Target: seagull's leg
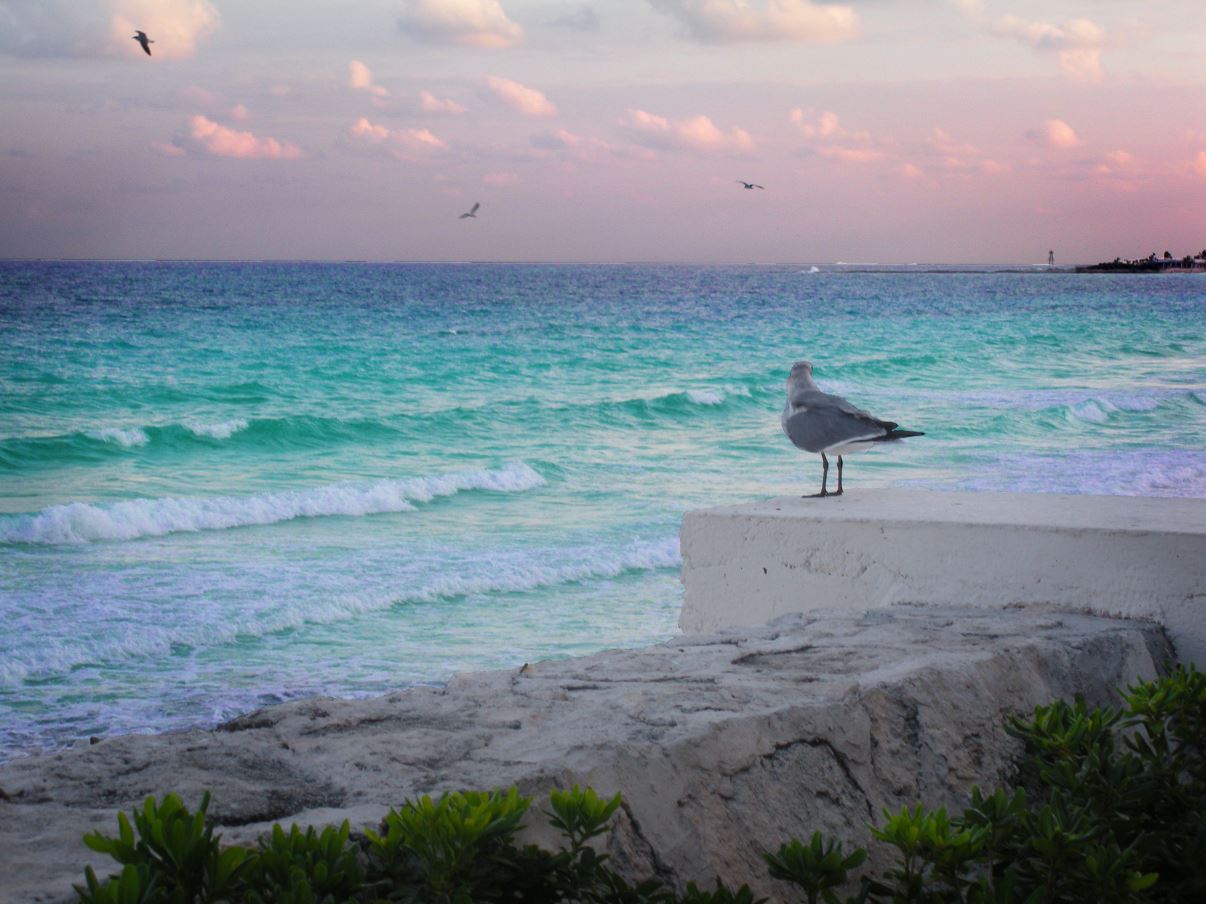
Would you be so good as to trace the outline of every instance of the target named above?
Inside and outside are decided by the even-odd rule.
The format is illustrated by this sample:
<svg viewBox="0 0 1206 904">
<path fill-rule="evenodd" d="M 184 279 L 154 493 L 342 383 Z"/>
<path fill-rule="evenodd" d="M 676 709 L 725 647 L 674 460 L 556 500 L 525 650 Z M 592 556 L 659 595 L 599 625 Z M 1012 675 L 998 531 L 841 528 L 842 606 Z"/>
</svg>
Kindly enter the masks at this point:
<svg viewBox="0 0 1206 904">
<path fill-rule="evenodd" d="M 827 477 L 829 466 L 828 460 L 825 454 L 822 453 L 823 473 L 822 487 L 820 492 L 809 497 L 807 496 L 803 498 L 812 498 L 825 497 L 830 495 L 827 490 Z"/>
<path fill-rule="evenodd" d="M 843 493 L 842 477 L 843 463 L 843 459 L 840 454 L 837 459 L 838 485 L 835 495 L 842 495 Z"/>
</svg>

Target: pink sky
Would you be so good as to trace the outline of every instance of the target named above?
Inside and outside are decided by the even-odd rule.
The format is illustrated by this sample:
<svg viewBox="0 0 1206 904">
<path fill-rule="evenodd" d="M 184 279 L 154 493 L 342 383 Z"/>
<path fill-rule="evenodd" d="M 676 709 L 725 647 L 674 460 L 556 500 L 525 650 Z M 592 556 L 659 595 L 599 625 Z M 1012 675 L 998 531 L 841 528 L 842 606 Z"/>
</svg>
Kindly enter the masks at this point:
<svg viewBox="0 0 1206 904">
<path fill-rule="evenodd" d="M 0 0 L 0 257 L 478 260 L 832 261 L 1026 263 L 1044 261 L 1050 248 L 1062 264 L 1206 246 L 1206 22 L 1199 0 L 864 0 L 835 5 L 796 0 L 347 0 L 338 4 L 309 0 Z M 137 27 L 155 39 L 149 59 L 130 37 Z M 483 204 L 476 220 L 457 219 L 476 200 Z M 767 186 L 744 191 L 737 179 Z"/>
</svg>

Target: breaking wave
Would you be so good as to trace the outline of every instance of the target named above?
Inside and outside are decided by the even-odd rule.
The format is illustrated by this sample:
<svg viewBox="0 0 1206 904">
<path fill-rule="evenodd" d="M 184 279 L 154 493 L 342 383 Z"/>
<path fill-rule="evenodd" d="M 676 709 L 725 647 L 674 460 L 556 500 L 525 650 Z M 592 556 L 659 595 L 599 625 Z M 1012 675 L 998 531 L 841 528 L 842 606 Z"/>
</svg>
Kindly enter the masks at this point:
<svg viewBox="0 0 1206 904">
<path fill-rule="evenodd" d="M 75 544 L 99 541 L 122 541 L 170 534 L 271 524 L 294 519 L 334 516 L 360 516 L 409 510 L 419 503 L 469 490 L 519 492 L 545 485 L 545 479 L 526 463 L 514 462 L 499 469 L 456 472 L 439 475 L 339 484 L 247 496 L 142 498 L 109 503 L 72 503 L 50 506 L 34 514 L 0 517 L 0 543 Z"/>
</svg>

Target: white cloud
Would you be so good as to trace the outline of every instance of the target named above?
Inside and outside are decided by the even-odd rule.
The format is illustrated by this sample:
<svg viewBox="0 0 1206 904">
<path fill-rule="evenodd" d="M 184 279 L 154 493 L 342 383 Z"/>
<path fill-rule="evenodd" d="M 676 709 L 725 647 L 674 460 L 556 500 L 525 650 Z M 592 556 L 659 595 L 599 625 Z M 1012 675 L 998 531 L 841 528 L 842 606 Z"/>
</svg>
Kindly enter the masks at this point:
<svg viewBox="0 0 1206 904">
<path fill-rule="evenodd" d="M 859 33 L 857 16 L 849 6 L 814 3 L 809 0 L 766 0 L 752 3 L 745 0 L 647 0 L 655 9 L 678 20 L 694 39 L 711 43 L 764 42 L 833 43 L 851 39 Z"/>
<path fill-rule="evenodd" d="M 508 18 L 497 0 L 408 0 L 407 9 L 399 20 L 399 27 L 416 39 L 432 43 L 448 43 L 495 49 L 511 47 L 521 42 L 524 36 L 522 28 Z"/>
<path fill-rule="evenodd" d="M 1101 53 L 1108 43 L 1107 33 L 1103 27 L 1087 19 L 1075 19 L 1059 25 L 1037 21 L 1028 21 L 1016 16 L 1006 16 L 999 21 L 993 30 L 999 35 L 1016 39 L 1040 52 L 1048 52 L 1057 54 L 1060 67 L 1070 78 L 1079 81 L 1096 81 L 1102 79 Z"/>
<path fill-rule="evenodd" d="M 364 91 L 378 97 L 386 97 L 389 93 L 387 89 L 375 83 L 371 71 L 367 65 L 358 60 L 351 60 L 348 66 L 348 85 L 355 90 Z"/>
<path fill-rule="evenodd" d="M 250 132 L 231 129 L 198 114 L 191 118 L 191 137 L 212 155 L 245 159 L 265 158 L 270 159 L 296 159 L 302 156 L 300 148 L 288 142 L 281 142 L 274 138 L 260 138 Z"/>
<path fill-rule="evenodd" d="M 209 0 L 1 0 L 0 5 L 0 50 L 23 56 L 72 57 L 117 56 L 144 56 L 142 49 L 132 38 L 135 30 L 143 30 L 154 43 L 151 48 L 153 58 L 175 59 L 192 57 L 199 42 L 218 29 L 221 16 Z"/>
<path fill-rule="evenodd" d="M 420 107 L 423 112 L 434 113 L 462 114 L 468 111 L 464 106 L 448 98 L 442 99 L 436 97 L 428 91 L 422 90 L 420 96 Z"/>
<path fill-rule="evenodd" d="M 746 130 L 735 127 L 726 133 L 704 114 L 681 120 L 673 120 L 638 109 L 630 109 L 623 123 L 629 133 L 638 143 L 649 147 L 667 149 L 684 149 L 702 152 L 743 153 L 752 151 L 755 145 L 752 136 Z"/>
<path fill-rule="evenodd" d="M 502 101 L 524 115 L 531 117 L 551 117 L 557 114 L 556 108 L 541 92 L 511 80 L 491 75 L 487 80 L 490 90 Z"/>
</svg>

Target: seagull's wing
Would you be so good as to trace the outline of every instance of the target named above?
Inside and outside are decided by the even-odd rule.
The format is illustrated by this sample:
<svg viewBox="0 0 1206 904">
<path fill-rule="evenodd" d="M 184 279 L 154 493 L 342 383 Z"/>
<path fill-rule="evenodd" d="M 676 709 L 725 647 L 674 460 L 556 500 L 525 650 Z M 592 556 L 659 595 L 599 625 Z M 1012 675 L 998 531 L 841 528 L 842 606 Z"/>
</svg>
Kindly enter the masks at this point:
<svg viewBox="0 0 1206 904">
<path fill-rule="evenodd" d="M 869 416 L 851 413 L 829 405 L 819 405 L 815 407 L 800 407 L 785 415 L 783 422 L 784 430 L 795 446 L 810 452 L 818 453 L 853 442 L 877 439 L 886 435 L 891 429 L 887 424 Z"/>
<path fill-rule="evenodd" d="M 480 202 L 475 202 L 469 212 L 471 215 L 476 213 L 480 207 Z"/>
<path fill-rule="evenodd" d="M 762 189 L 766 188 L 763 186 L 758 184 L 754 184 L 754 188 Z"/>
<path fill-rule="evenodd" d="M 883 437 L 897 427 L 896 423 L 879 419 L 838 396 L 824 393 L 814 389 L 801 392 L 790 399 L 783 418 L 784 430 L 795 445 L 810 452 L 820 452 L 846 443 Z"/>
</svg>

